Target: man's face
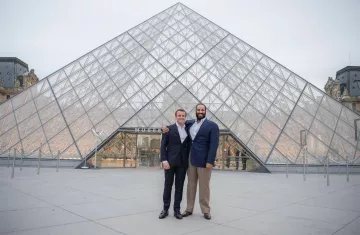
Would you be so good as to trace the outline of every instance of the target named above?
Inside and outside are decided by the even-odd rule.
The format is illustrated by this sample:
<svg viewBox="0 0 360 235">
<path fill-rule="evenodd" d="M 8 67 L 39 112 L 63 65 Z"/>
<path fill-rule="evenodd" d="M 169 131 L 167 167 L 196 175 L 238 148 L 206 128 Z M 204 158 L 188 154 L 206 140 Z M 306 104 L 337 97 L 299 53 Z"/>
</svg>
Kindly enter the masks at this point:
<svg viewBox="0 0 360 235">
<path fill-rule="evenodd" d="M 186 115 L 186 113 L 182 111 L 178 111 L 176 114 L 176 119 L 177 123 L 181 125 L 185 123 Z"/>
<path fill-rule="evenodd" d="M 206 117 L 206 109 L 204 105 L 198 105 L 196 109 L 196 116 L 198 120 L 200 120 Z"/>
</svg>

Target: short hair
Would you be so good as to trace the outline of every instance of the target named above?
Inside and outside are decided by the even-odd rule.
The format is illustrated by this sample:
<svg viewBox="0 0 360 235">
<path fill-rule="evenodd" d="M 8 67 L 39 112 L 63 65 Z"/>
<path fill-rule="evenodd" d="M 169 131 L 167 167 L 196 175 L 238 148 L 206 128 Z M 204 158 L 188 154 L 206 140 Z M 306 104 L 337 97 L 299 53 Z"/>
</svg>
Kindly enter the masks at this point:
<svg viewBox="0 0 360 235">
<path fill-rule="evenodd" d="M 175 116 L 177 116 L 177 112 L 184 112 L 186 117 L 186 111 L 183 109 L 177 109 L 175 113 Z"/>
<path fill-rule="evenodd" d="M 196 111 L 197 109 L 197 108 L 200 104 L 201 105 L 205 107 L 205 112 L 207 109 L 206 105 L 202 103 L 198 103 L 196 106 Z"/>
</svg>

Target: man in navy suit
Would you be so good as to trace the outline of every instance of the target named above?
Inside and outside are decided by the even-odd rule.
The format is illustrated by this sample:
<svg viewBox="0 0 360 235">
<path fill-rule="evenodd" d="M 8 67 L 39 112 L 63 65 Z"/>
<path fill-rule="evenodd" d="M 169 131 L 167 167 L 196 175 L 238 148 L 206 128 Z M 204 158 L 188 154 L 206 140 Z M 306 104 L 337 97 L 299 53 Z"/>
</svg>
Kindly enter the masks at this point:
<svg viewBox="0 0 360 235">
<path fill-rule="evenodd" d="M 219 128 L 217 124 L 211 121 L 206 119 L 206 107 L 203 103 L 196 106 L 196 120 L 191 120 L 186 122 L 186 127 L 189 128 L 189 132 L 191 139 L 191 145 L 189 165 L 187 172 L 188 177 L 187 196 L 187 207 L 185 211 L 182 215 L 182 217 L 186 217 L 192 215 L 194 207 L 197 187 L 197 183 L 199 180 L 199 201 L 202 213 L 204 214 L 205 219 L 211 220 L 210 208 L 209 204 L 210 198 L 210 181 L 212 169 L 214 165 L 217 150 L 219 143 Z M 163 132 L 167 131 L 167 127 L 163 127 Z"/>
<path fill-rule="evenodd" d="M 185 127 L 186 112 L 182 109 L 178 109 L 175 113 L 176 123 L 168 127 L 169 131 L 162 134 L 161 149 L 161 160 L 163 164 L 165 171 L 165 180 L 163 196 L 163 209 L 159 216 L 160 220 L 168 216 L 168 211 L 170 206 L 171 198 L 171 193 L 175 176 L 175 181 L 174 216 L 178 219 L 182 219 L 182 216 L 180 212 L 180 204 L 182 200 L 183 188 L 187 167 L 188 169 L 188 159 L 190 148 L 190 138 Z"/>
</svg>

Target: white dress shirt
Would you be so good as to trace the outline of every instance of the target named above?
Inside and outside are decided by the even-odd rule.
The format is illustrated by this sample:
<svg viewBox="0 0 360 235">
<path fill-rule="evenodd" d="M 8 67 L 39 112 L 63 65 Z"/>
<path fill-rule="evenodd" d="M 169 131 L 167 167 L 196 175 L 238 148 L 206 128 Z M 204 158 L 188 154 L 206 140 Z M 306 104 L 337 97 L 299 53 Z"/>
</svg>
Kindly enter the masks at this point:
<svg viewBox="0 0 360 235">
<path fill-rule="evenodd" d="M 185 128 L 185 124 L 183 124 L 182 128 L 176 121 L 176 126 L 177 126 L 181 141 L 182 144 L 185 139 L 186 139 L 187 135 Z"/>
<path fill-rule="evenodd" d="M 181 127 L 176 121 L 176 126 L 177 126 L 181 141 L 182 144 L 183 142 L 186 138 L 187 137 L 187 133 L 185 129 L 185 124 Z M 167 163 L 169 162 L 165 160 L 164 162 L 163 160 L 163 163 Z"/>
<path fill-rule="evenodd" d="M 193 140 L 194 140 L 201 126 L 205 120 L 207 118 L 204 118 L 199 121 L 201 122 L 197 122 L 197 121 L 196 119 L 194 123 L 191 127 L 190 130 L 190 134 L 193 142 Z"/>
</svg>

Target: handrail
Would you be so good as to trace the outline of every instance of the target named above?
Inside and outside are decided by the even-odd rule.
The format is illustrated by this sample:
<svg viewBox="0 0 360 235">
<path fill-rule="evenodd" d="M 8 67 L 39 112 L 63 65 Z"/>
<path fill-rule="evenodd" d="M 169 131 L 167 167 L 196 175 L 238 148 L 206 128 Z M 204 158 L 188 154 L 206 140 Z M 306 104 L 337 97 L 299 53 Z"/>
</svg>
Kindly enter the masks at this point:
<svg viewBox="0 0 360 235">
<path fill-rule="evenodd" d="M 24 155 L 24 151 L 22 148 L 20 152 L 17 148 L 12 149 L 14 150 L 12 165 L 11 178 L 14 178 L 15 168 L 15 163 L 16 159 L 19 159 L 19 157 L 17 158 L 16 156 L 18 152 L 20 155 L 21 162 L 20 163 L 20 171 L 22 171 L 23 161 L 24 158 L 28 158 L 26 157 L 28 156 Z M 39 151 L 37 165 L 37 175 L 41 174 L 40 173 L 40 169 L 41 165 L 40 163 L 42 154 L 44 154 L 44 153 L 41 149 L 42 144 L 41 144 L 39 149 L 37 150 Z M 54 156 L 52 159 L 54 159 L 57 161 L 56 166 L 56 172 L 58 172 L 59 167 L 60 155 L 60 151 L 58 151 L 55 159 Z M 11 149 L 8 149 L 8 168 L 10 165 L 10 161 Z"/>
<path fill-rule="evenodd" d="M 329 156 L 327 156 L 328 158 L 339 165 L 341 165 L 341 163 L 336 161 Z M 358 158 L 354 159 L 354 160 L 349 162 L 348 160 L 347 163 L 348 164 L 349 164 L 356 161 L 360 158 L 360 155 Z"/>
</svg>

